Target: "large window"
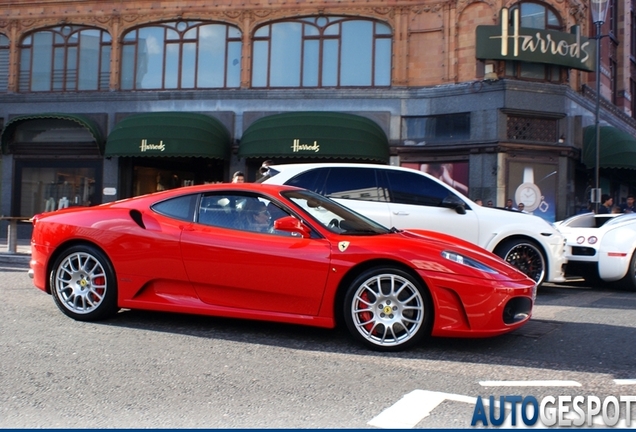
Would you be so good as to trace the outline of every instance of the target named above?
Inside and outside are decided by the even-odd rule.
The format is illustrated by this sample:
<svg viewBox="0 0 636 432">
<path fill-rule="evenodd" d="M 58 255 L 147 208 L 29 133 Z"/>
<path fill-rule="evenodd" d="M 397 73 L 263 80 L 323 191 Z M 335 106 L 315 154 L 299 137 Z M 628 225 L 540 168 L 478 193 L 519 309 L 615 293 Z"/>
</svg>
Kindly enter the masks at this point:
<svg viewBox="0 0 636 432">
<path fill-rule="evenodd" d="M 0 92 L 7 92 L 8 88 L 9 62 L 9 39 L 4 35 L 0 34 Z"/>
<path fill-rule="evenodd" d="M 549 30 L 562 31 L 563 27 L 559 18 L 552 10 L 543 4 L 531 2 L 523 2 L 513 6 L 510 10 L 510 26 L 513 25 L 512 20 L 518 10 L 521 27 Z M 563 68 L 553 65 L 548 65 L 537 63 L 532 63 L 517 61 L 506 61 L 505 76 L 530 80 L 535 80 L 556 82 L 560 82 Z"/>
<path fill-rule="evenodd" d="M 103 30 L 78 26 L 62 26 L 35 32 L 24 38 L 20 47 L 20 71 L 19 88 L 20 92 L 57 91 L 106 91 L 109 87 L 109 78 L 111 47 L 111 39 L 109 34 Z"/>
<path fill-rule="evenodd" d="M 101 203 L 101 161 L 90 160 L 80 161 L 61 160 L 53 161 L 21 161 L 16 165 L 16 179 L 19 189 L 14 196 L 14 202 L 20 216 L 32 216 L 39 213 L 53 211 L 67 207 L 95 205 Z"/>
<path fill-rule="evenodd" d="M 158 24 L 133 30 L 124 35 L 122 50 L 121 88 L 125 90 L 164 89 L 236 88 L 240 86 L 241 34 L 237 28 L 229 25 L 217 23 L 206 23 L 195 21 L 178 21 Z"/>
<path fill-rule="evenodd" d="M 253 45 L 252 87 L 335 87 L 358 86 L 389 86 L 391 82 L 391 50 L 392 36 L 390 27 L 385 24 L 369 20 L 353 19 L 342 17 L 311 17 L 269 24 L 259 28 L 254 34 Z"/>
<path fill-rule="evenodd" d="M 402 117 L 402 137 L 405 145 L 423 145 L 427 143 L 464 140 L 470 138 L 470 113 L 459 113 L 455 114 L 451 114 L 432 116 Z"/>
</svg>

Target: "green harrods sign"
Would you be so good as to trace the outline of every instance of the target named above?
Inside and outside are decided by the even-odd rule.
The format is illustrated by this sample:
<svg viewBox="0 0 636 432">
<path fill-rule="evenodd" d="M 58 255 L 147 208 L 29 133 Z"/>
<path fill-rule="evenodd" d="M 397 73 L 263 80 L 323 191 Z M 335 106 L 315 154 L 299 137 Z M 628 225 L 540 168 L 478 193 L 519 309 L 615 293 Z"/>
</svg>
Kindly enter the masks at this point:
<svg viewBox="0 0 636 432">
<path fill-rule="evenodd" d="M 558 65 L 591 72 L 595 70 L 596 45 L 593 40 L 580 35 L 580 29 L 577 25 L 571 28 L 572 33 L 568 33 L 532 28 L 520 27 L 519 23 L 518 10 L 513 10 L 513 25 L 509 27 L 509 12 L 507 8 L 503 8 L 501 12 L 501 26 L 478 26 L 476 30 L 476 57 L 482 59 L 511 60 Z"/>
</svg>

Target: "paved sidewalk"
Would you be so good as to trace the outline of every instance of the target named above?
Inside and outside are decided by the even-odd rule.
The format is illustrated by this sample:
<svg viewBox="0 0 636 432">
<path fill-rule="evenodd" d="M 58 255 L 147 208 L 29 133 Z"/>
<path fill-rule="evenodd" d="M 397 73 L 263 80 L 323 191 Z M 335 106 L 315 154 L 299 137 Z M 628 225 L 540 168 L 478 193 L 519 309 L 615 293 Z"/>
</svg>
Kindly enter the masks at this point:
<svg viewBox="0 0 636 432">
<path fill-rule="evenodd" d="M 7 238 L 0 238 L 0 263 L 19 263 L 28 264 L 30 260 L 31 249 L 30 244 L 30 239 L 18 239 L 17 244 L 16 253 L 11 253 L 7 251 Z"/>
</svg>

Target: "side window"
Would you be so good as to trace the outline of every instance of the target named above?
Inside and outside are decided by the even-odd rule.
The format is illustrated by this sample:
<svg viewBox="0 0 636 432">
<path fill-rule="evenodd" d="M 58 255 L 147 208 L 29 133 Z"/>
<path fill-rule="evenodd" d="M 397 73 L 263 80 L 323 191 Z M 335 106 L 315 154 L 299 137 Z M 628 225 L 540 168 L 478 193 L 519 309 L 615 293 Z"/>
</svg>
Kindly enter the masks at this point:
<svg viewBox="0 0 636 432">
<path fill-rule="evenodd" d="M 186 196 L 182 196 L 170 199 L 157 203 L 152 206 L 152 210 L 160 214 L 177 219 L 187 221 L 193 221 L 194 209 L 198 195 L 188 195 Z"/>
<path fill-rule="evenodd" d="M 236 212 L 236 207 L 237 197 L 225 195 L 207 195 L 202 197 L 197 212 L 197 222 L 205 225 L 214 226 L 225 228 L 238 228 Z"/>
<path fill-rule="evenodd" d="M 289 233 L 273 230 L 274 221 L 290 214 L 265 197 L 259 197 L 251 195 L 215 194 L 204 196 L 201 200 L 197 213 L 197 222 L 204 225 L 246 231 L 267 233 L 287 236 Z"/>
<path fill-rule="evenodd" d="M 386 170 L 390 187 L 391 201 L 392 203 L 434 206 L 440 206 L 443 200 L 450 195 L 453 195 L 450 190 L 430 179 L 422 175 L 407 172 Z"/>
<path fill-rule="evenodd" d="M 379 201 L 383 202 L 388 201 L 388 197 L 384 188 L 380 187 L 376 176 L 377 170 L 366 168 L 346 168 L 331 168 L 327 177 L 324 190 L 322 194 L 330 198 L 337 198 L 368 201 Z"/>
<path fill-rule="evenodd" d="M 322 193 L 323 188 L 326 175 L 328 173 L 328 169 L 314 169 L 302 173 L 294 177 L 285 183 L 288 185 L 294 186 L 302 188 L 318 193 Z"/>
</svg>

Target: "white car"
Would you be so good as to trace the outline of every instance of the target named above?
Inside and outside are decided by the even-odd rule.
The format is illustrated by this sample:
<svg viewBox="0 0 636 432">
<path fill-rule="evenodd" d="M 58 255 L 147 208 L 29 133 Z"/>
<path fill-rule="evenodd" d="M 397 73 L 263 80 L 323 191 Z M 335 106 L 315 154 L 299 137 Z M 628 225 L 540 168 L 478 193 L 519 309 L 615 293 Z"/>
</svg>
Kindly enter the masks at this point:
<svg viewBox="0 0 636 432">
<path fill-rule="evenodd" d="M 331 198 L 387 227 L 394 227 L 398 229 L 424 229 L 446 233 L 464 239 L 498 255 L 540 284 L 545 281 L 564 282 L 564 268 L 566 261 L 564 255 L 564 238 L 551 224 L 536 216 L 515 211 L 480 206 L 439 180 L 425 173 L 411 169 L 385 165 L 345 163 L 332 163 L 271 165 L 260 182 L 292 185 L 308 189 Z"/>
<path fill-rule="evenodd" d="M 566 238 L 566 256 L 568 260 L 566 275 L 581 276 L 590 282 L 616 282 L 628 289 L 636 291 L 636 213 L 620 214 L 600 214 L 587 213 L 571 217 L 554 225 Z"/>
</svg>

